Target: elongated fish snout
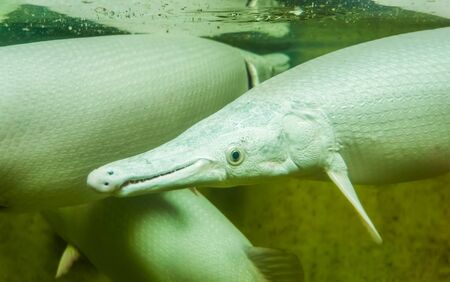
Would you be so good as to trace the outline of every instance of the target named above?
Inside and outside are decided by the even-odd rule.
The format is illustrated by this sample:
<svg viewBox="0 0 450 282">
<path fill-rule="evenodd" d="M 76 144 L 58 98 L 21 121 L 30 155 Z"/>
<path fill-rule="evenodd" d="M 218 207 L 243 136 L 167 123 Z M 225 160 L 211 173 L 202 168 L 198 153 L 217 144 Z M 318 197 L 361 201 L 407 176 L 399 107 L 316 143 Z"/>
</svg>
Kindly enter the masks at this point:
<svg viewBox="0 0 450 282">
<path fill-rule="evenodd" d="M 119 169 L 110 167 L 101 167 L 94 170 L 88 175 L 87 180 L 87 185 L 93 188 L 95 191 L 103 193 L 113 193 L 119 190 L 124 182 L 123 175 Z"/>
<path fill-rule="evenodd" d="M 213 165 L 211 160 L 200 158 L 185 162 L 177 162 L 176 159 L 170 158 L 166 160 L 155 161 L 155 165 L 140 156 L 137 158 L 131 158 L 105 165 L 94 170 L 87 176 L 87 185 L 94 189 L 97 193 L 108 194 L 117 197 L 122 197 L 135 196 L 143 194 L 160 192 L 190 187 L 192 183 L 196 184 L 217 181 L 217 178 L 225 178 L 224 174 L 225 172 Z"/>
</svg>

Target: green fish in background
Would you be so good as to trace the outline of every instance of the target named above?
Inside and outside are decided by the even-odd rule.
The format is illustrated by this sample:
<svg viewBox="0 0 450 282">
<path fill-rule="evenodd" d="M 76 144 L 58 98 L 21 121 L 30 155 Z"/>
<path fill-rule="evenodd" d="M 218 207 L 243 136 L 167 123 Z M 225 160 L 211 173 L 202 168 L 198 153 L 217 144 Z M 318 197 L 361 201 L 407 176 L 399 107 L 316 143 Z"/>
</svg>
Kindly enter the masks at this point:
<svg viewBox="0 0 450 282">
<path fill-rule="evenodd" d="M 10 46 L 0 48 L 0 153 L 0 176 L 2 180 L 0 191 L 0 206 L 13 210 L 31 210 L 79 204 L 105 197 L 86 187 L 86 175 L 93 169 L 103 163 L 133 155 L 169 140 L 196 122 L 218 110 L 261 81 L 288 68 L 288 57 L 282 54 L 256 55 L 210 40 L 193 37 L 162 35 L 119 35 L 111 36 L 58 40 Z"/>
<path fill-rule="evenodd" d="M 214 114 L 198 123 L 174 139 L 159 147 L 133 157 L 107 164 L 91 172 L 87 181 L 94 190 L 110 195 L 125 197 L 195 186 L 223 187 L 259 183 L 286 177 L 330 178 L 357 211 L 375 241 L 381 243 L 382 239 L 360 202 L 352 184 L 376 184 L 409 181 L 450 172 L 450 27 L 389 37 L 350 47 L 328 54 L 300 65 L 261 84 Z"/>
<path fill-rule="evenodd" d="M 304 281 L 302 266 L 295 255 L 277 250 L 255 247 L 229 222 L 225 216 L 200 194 L 186 189 L 153 195 L 123 199 L 111 198 L 80 206 L 63 208 L 44 212 L 44 216 L 55 230 L 67 241 L 76 248 L 69 246 L 62 257 L 58 271 L 57 278 L 65 273 L 79 255 L 76 249 L 80 250 L 96 267 L 114 281 L 124 282 L 131 281 L 137 282 L 152 281 L 207 281 L 216 282 L 241 281 Z"/>
<path fill-rule="evenodd" d="M 177 0 L 128 1 L 112 0 L 93 0 L 89 1 L 73 0 L 62 1 L 58 0 L 3 0 L 0 4 L 0 20 L 7 18 L 9 14 L 23 5 L 30 5 L 44 7 L 52 11 L 75 18 L 85 19 L 124 31 L 132 33 L 173 34 L 204 36 L 215 36 L 226 33 L 241 32 L 257 32 L 268 36 L 281 37 L 287 35 L 289 31 L 289 22 L 271 22 L 263 20 L 278 9 L 286 9 L 275 0 L 229 0 L 225 1 L 217 0 L 191 0 L 187 1 Z"/>
</svg>

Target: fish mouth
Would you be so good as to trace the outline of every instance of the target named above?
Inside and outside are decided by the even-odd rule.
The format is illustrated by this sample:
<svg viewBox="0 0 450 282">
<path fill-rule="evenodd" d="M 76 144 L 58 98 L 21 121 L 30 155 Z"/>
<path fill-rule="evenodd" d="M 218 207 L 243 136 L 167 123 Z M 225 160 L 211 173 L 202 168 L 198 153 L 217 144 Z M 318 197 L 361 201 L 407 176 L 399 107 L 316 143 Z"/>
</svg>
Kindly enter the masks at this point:
<svg viewBox="0 0 450 282">
<path fill-rule="evenodd" d="M 178 187 L 183 183 L 179 183 L 193 175 L 203 163 L 201 160 L 197 160 L 174 168 L 174 169 L 169 170 L 148 176 L 143 176 L 137 177 L 135 176 L 125 180 L 119 187 L 115 194 L 120 197 L 132 196 L 149 193 L 160 192 L 182 188 L 184 187 Z"/>
</svg>

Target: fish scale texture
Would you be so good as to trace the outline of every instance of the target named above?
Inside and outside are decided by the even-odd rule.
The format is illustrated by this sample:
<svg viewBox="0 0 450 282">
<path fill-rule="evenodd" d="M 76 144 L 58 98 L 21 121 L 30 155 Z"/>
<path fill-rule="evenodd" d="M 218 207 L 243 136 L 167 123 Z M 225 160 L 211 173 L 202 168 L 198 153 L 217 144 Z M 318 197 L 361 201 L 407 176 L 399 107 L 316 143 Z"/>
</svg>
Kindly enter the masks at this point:
<svg viewBox="0 0 450 282">
<path fill-rule="evenodd" d="M 80 206 L 63 208 L 45 212 L 45 217 L 60 235 L 83 251 L 87 258 L 114 281 L 228 281 L 266 281 L 248 258 L 246 252 L 253 245 L 225 218 L 226 217 L 202 196 L 187 189 L 163 193 L 123 199 L 111 198 Z"/>
<path fill-rule="evenodd" d="M 214 112 L 246 91 L 248 86 L 244 59 L 236 49 L 208 40 L 189 37 L 126 35 L 43 42 L 5 47 L 0 48 L 0 175 L 2 182 L 0 189 L 0 205 L 25 208 L 58 206 L 83 202 L 99 197 L 86 187 L 85 178 L 89 171 L 104 163 L 145 151 L 174 137 L 194 122 Z"/>
<path fill-rule="evenodd" d="M 450 170 L 450 27 L 434 30 L 404 34 L 370 42 L 343 49 L 310 61 L 278 76 L 249 93 L 254 93 L 242 99 L 252 100 L 256 94 L 264 101 L 268 102 L 279 97 L 279 104 L 295 104 L 301 109 L 316 109 L 323 113 L 332 129 L 340 151 L 347 165 L 353 183 L 373 183 L 394 182 L 421 178 L 445 172 Z"/>
</svg>

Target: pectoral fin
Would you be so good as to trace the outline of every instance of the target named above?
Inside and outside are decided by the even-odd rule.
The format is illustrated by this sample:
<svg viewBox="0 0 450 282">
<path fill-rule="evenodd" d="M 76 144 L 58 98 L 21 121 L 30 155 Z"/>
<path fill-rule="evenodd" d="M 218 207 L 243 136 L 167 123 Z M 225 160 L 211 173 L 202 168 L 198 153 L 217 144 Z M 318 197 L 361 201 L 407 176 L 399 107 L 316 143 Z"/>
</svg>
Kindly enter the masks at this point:
<svg viewBox="0 0 450 282">
<path fill-rule="evenodd" d="M 362 219 L 364 224 L 375 241 L 376 243 L 380 244 L 382 243 L 382 239 L 360 202 L 352 184 L 348 176 L 347 172 L 347 168 L 343 159 L 338 153 L 334 153 L 334 155 L 326 171 L 331 180 L 335 183 L 340 190 L 349 201 L 356 210 Z"/>
<path fill-rule="evenodd" d="M 259 270 L 266 281 L 275 281 L 279 282 L 283 281 L 286 282 L 295 281 L 299 282 L 304 281 L 304 271 L 296 255 L 281 250 L 259 247 L 251 247 L 246 252 L 248 257 L 253 263 L 258 270 Z"/>
<path fill-rule="evenodd" d="M 73 265 L 81 256 L 80 252 L 73 246 L 69 244 L 68 244 L 65 249 L 60 259 L 55 277 L 55 278 L 59 278 L 64 275 L 68 273 Z"/>
</svg>

